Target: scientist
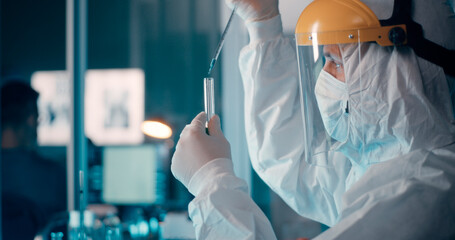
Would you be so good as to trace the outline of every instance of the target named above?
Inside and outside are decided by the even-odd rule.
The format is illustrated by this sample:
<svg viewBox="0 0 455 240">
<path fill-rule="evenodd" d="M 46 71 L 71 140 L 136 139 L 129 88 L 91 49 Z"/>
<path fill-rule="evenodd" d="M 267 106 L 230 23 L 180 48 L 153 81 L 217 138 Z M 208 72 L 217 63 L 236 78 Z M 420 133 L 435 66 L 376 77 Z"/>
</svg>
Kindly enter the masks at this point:
<svg viewBox="0 0 455 240">
<path fill-rule="evenodd" d="M 3 210 L 2 217 L 3 240 L 20 239 L 32 239 L 38 232 L 57 213 L 66 211 L 66 179 L 65 168 L 58 163 L 49 159 L 44 158 L 37 153 L 38 108 L 37 104 L 38 94 L 25 80 L 14 79 L 2 85 L 0 94 L 1 100 L 1 131 L 2 135 L 1 162 L 1 179 L 2 201 Z"/>
<path fill-rule="evenodd" d="M 242 50 L 239 63 L 245 90 L 245 115 L 246 133 L 252 166 L 261 178 L 297 213 L 331 227 L 315 239 L 455 239 L 455 124 L 449 84 L 451 80 L 442 68 L 418 56 L 399 34 L 407 33 L 403 24 L 381 25 L 377 16 L 393 8 L 389 1 L 366 1 L 369 6 L 358 0 L 314 0 L 302 13 L 296 27 L 296 44 L 283 36 L 277 0 L 227 0 L 229 5 L 237 4 L 237 12 L 245 21 L 250 34 L 250 44 Z M 245 182 L 234 176 L 229 144 L 222 133 L 218 116 L 213 117 L 209 123 L 209 135 L 205 134 L 204 122 L 205 114 L 201 113 L 183 130 L 170 167 L 175 177 L 183 183 L 196 198 L 189 204 L 189 213 L 195 227 L 197 239 L 276 239 L 270 223 L 249 196 Z M 444 46 L 454 40 L 455 19 L 448 17 L 454 14 L 449 7 L 438 1 L 414 1 L 413 15 L 430 23 L 431 37 L 442 36 L 437 40 Z M 437 33 L 445 26 L 447 31 Z"/>
</svg>

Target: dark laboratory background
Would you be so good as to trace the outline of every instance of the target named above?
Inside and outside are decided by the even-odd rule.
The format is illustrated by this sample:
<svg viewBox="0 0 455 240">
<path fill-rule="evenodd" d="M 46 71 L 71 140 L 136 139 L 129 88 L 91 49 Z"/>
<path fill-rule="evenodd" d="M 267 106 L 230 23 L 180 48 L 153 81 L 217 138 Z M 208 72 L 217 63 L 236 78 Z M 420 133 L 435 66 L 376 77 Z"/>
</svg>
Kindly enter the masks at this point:
<svg viewBox="0 0 455 240">
<path fill-rule="evenodd" d="M 172 152 L 181 130 L 198 113 L 204 110 L 203 79 L 206 75 L 210 60 L 220 37 L 219 5 L 223 1 L 199 0 L 89 0 L 87 7 L 87 69 L 93 73 L 86 80 L 86 101 L 94 99 L 86 109 L 86 126 L 92 122 L 99 121 L 106 131 L 87 133 L 88 145 L 88 212 L 84 214 L 84 225 L 87 230 L 87 239 L 166 239 L 163 218 L 168 213 L 173 213 L 174 221 L 181 221 L 191 196 L 172 176 L 169 169 Z M 33 87 L 39 94 L 38 105 L 39 121 L 37 146 L 23 150 L 29 155 L 24 156 L 15 149 L 2 149 L 2 213 L 3 239 L 32 239 L 27 234 L 39 232 L 44 239 L 61 239 L 59 231 L 63 233 L 63 239 L 76 239 L 71 231 L 79 227 L 74 213 L 65 212 L 66 203 L 59 209 L 25 212 L 23 205 L 40 207 L 41 202 L 57 201 L 50 196 L 44 196 L 36 203 L 31 192 L 29 198 L 16 198 L 18 185 L 10 187 L 12 180 L 6 178 L 7 172 L 18 177 L 31 189 L 47 188 L 43 184 L 66 186 L 65 172 L 68 136 L 64 134 L 68 129 L 68 106 L 66 97 L 71 89 L 65 79 L 66 57 L 66 0 L 2 0 L 0 5 L 1 15 L 0 81 L 2 86 L 12 82 L 20 82 Z M 143 132 L 138 136 L 131 127 L 139 118 L 141 122 L 148 120 L 156 120 L 170 127 L 173 133 L 169 136 L 162 138 L 150 136 Z M 51 177 L 31 178 L 41 167 L 30 169 L 27 162 L 31 158 L 37 158 L 47 166 L 52 164 L 54 171 L 43 174 Z M 18 216 L 17 222 L 28 220 L 23 216 L 33 216 L 34 228 L 27 229 L 16 227 L 5 221 L 5 217 Z M 24 164 L 8 171 L 10 158 L 23 158 Z M 99 112 L 108 112 L 99 119 L 87 110 L 96 105 Z M 154 184 L 146 184 L 134 190 L 133 183 L 152 179 Z M 217 108 L 222 113 L 219 97 L 221 91 L 219 87 L 215 89 Z M 220 69 L 216 66 L 212 74 L 216 79 L 220 79 Z M 118 130 L 116 135 L 109 135 L 115 127 L 126 130 Z M 141 103 L 132 107 L 124 102 Z M 119 89 L 127 89 L 125 93 L 118 94 Z M 34 194 L 46 195 L 44 190 Z M 130 132 L 132 141 L 126 140 Z M 21 213 L 14 212 L 16 206 Z M 147 165 L 147 171 L 140 168 Z M 102 136 L 112 136 L 107 139 Z"/>
</svg>

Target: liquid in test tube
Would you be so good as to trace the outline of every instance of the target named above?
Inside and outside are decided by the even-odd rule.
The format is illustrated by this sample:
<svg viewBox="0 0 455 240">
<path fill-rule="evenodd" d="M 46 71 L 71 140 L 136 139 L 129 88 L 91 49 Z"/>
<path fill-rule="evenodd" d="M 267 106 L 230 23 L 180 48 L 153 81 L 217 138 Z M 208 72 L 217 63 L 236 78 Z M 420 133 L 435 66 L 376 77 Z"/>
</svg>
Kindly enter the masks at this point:
<svg viewBox="0 0 455 240">
<path fill-rule="evenodd" d="M 207 116 L 206 125 L 206 127 L 208 127 L 208 123 L 210 119 L 214 116 L 215 112 L 215 105 L 214 100 L 215 102 L 214 95 L 214 79 L 210 77 L 206 78 L 204 78 L 204 98 L 205 108 L 205 112 Z"/>
</svg>

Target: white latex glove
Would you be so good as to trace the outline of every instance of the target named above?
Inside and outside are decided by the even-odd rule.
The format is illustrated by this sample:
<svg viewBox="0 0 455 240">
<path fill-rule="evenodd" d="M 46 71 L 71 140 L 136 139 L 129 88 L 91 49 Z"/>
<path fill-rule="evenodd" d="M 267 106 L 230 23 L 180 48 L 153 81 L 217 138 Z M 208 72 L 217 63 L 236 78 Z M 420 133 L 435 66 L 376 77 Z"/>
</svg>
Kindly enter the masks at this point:
<svg viewBox="0 0 455 240">
<path fill-rule="evenodd" d="M 225 0 L 226 4 L 232 9 L 237 6 L 236 14 L 239 16 L 246 22 L 261 21 L 269 19 L 274 17 L 279 14 L 278 5 L 278 0 Z"/>
<path fill-rule="evenodd" d="M 205 124 L 206 114 L 202 112 L 195 117 L 191 123 L 185 127 L 180 136 L 180 139 L 176 147 L 176 150 L 173 156 L 171 166 L 171 170 L 175 178 L 182 182 L 187 187 L 194 174 L 204 165 L 212 160 L 220 158 L 231 158 L 230 145 L 224 136 L 221 129 L 219 117 L 217 115 L 213 116 L 208 125 L 209 135 L 206 133 Z"/>
</svg>

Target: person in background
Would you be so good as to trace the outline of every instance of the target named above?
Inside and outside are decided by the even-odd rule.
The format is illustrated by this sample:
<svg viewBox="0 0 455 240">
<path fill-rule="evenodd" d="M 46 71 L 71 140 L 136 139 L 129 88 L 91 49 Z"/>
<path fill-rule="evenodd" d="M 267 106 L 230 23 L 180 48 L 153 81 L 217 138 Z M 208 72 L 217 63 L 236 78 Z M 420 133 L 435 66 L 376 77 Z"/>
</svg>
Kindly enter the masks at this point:
<svg viewBox="0 0 455 240">
<path fill-rule="evenodd" d="M 296 44 L 283 35 L 277 0 L 226 0 L 230 6 L 237 5 L 237 13 L 245 22 L 250 35 L 250 43 L 241 51 L 239 63 L 245 91 L 245 114 L 246 135 L 252 166 L 261 178 L 295 211 L 305 217 L 324 223 L 330 227 L 315 239 L 455 239 L 455 122 L 450 92 L 450 78 L 442 67 L 422 58 L 412 46 L 393 42 L 395 34 L 387 35 L 394 25 L 381 25 L 376 14 L 393 9 L 387 0 L 313 0 L 303 12 L 296 27 Z M 204 126 L 205 113 L 200 113 L 182 132 L 173 157 L 171 169 L 175 177 L 183 183 L 196 198 L 189 204 L 189 215 L 193 221 L 198 239 L 276 239 L 270 223 L 249 196 L 246 183 L 234 175 L 229 145 L 221 131 L 220 122 L 217 116 L 210 120 L 207 135 Z M 446 47 L 454 44 L 455 22 L 452 9 L 441 0 L 431 1 L 415 0 L 405 6 L 421 23 L 427 37 Z M 409 34 L 408 42 L 416 40 Z"/>
<path fill-rule="evenodd" d="M 66 176 L 64 167 L 56 162 L 41 157 L 36 153 L 37 139 L 38 113 L 37 105 L 38 93 L 22 81 L 9 81 L 1 87 L 1 122 L 2 144 L 1 154 L 2 208 L 3 239 L 32 239 L 39 229 L 44 226 L 53 214 L 66 210 Z"/>
</svg>

